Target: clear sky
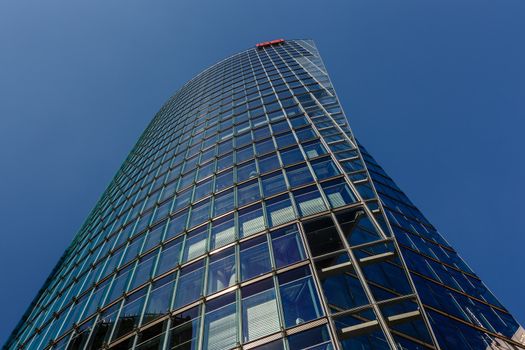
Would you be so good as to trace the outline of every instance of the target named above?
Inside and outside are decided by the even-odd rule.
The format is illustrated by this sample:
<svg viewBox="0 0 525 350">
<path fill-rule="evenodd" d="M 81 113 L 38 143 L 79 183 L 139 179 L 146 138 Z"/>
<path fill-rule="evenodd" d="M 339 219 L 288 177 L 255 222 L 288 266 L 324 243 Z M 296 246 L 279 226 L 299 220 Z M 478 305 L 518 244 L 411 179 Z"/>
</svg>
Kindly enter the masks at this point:
<svg viewBox="0 0 525 350">
<path fill-rule="evenodd" d="M 525 321 L 525 281 L 523 277 L 525 236 L 524 217 L 525 141 L 525 0 L 471 0 L 225 1 L 45 0 L 2 0 L 0 4 L 0 342 L 4 342 L 149 121 L 164 102 L 185 82 L 209 65 L 258 42 L 278 38 L 311 38 L 316 41 L 356 136 L 430 220 L 438 228 L 523 325 Z"/>
</svg>

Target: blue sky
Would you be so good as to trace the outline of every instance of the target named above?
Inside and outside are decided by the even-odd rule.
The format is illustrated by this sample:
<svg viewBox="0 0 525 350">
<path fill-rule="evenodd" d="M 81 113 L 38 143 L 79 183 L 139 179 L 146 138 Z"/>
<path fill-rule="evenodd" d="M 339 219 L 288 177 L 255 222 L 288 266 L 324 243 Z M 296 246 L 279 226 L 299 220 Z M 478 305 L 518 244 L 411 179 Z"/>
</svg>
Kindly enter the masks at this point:
<svg viewBox="0 0 525 350">
<path fill-rule="evenodd" d="M 57 1 L 8 0 L 0 2 L 0 279 L 0 345 L 11 331 L 155 112 L 181 85 L 204 68 L 229 55 L 263 41 L 278 38 L 313 38 L 317 43 L 356 136 L 503 302 L 521 323 L 525 323 L 525 282 L 523 278 L 525 231 L 522 225 L 525 170 L 523 151 L 525 147 L 525 33 L 523 0 L 428 0 L 274 1 Z"/>
</svg>

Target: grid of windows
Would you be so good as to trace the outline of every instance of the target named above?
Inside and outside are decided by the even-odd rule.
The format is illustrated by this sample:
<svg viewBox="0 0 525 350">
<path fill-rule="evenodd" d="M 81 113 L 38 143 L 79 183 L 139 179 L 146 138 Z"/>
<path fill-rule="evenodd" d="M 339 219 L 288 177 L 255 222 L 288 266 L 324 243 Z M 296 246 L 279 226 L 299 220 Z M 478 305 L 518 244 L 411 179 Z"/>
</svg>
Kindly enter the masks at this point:
<svg viewBox="0 0 525 350">
<path fill-rule="evenodd" d="M 213 65 L 182 87 L 159 111 L 137 143 L 8 341 L 7 349 L 97 349 L 103 347 L 118 349 L 349 349 L 354 347 L 420 349 L 453 348 L 478 348 L 479 344 L 519 346 L 513 337 L 520 326 L 354 138 L 313 41 L 293 40 L 245 51 Z M 446 327 L 461 329 L 452 340 Z"/>
</svg>

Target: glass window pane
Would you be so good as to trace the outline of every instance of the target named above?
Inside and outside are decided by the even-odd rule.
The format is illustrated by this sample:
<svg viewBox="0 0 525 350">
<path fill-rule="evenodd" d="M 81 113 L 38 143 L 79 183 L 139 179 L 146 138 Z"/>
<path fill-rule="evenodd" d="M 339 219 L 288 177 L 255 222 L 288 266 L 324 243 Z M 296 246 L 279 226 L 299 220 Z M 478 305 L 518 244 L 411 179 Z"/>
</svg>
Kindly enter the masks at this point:
<svg viewBox="0 0 525 350">
<path fill-rule="evenodd" d="M 246 183 L 242 185 L 237 188 L 237 203 L 239 207 L 257 201 L 260 197 L 259 185 L 257 180 Z"/>
<path fill-rule="evenodd" d="M 323 180 L 340 174 L 339 170 L 336 167 L 333 161 L 329 158 L 328 159 L 324 159 L 312 162 L 312 167 L 316 176 L 319 180 Z"/>
<path fill-rule="evenodd" d="M 171 323 L 172 327 L 169 332 L 168 342 L 167 343 L 168 347 L 167 348 L 171 350 L 197 350 L 199 341 L 200 319 L 199 310 L 198 306 L 174 316 Z"/>
<path fill-rule="evenodd" d="M 208 180 L 202 182 L 196 186 L 195 191 L 194 198 L 194 202 L 198 201 L 199 199 L 203 198 L 211 193 L 213 188 L 213 183 L 212 179 L 208 179 Z"/>
<path fill-rule="evenodd" d="M 176 196 L 174 205 L 172 209 L 172 212 L 176 212 L 188 206 L 191 200 L 192 195 L 193 193 L 193 189 L 189 189 L 185 191 L 180 193 Z"/>
<path fill-rule="evenodd" d="M 246 342 L 254 340 L 278 331 L 280 330 L 280 325 L 277 305 L 275 291 L 272 278 L 245 287 L 241 289 L 242 300 L 243 341 Z"/>
<path fill-rule="evenodd" d="M 265 273 L 271 270 L 271 264 L 266 236 L 261 236 L 243 243 L 241 245 L 240 257 L 241 275 L 241 280 L 246 280 Z"/>
<path fill-rule="evenodd" d="M 276 142 L 279 149 L 296 144 L 296 141 L 292 133 L 288 133 L 286 134 L 280 135 L 276 137 Z"/>
<path fill-rule="evenodd" d="M 256 149 L 257 155 L 261 155 L 265 154 L 269 152 L 275 151 L 275 147 L 272 138 L 262 141 L 256 143 Z"/>
<path fill-rule="evenodd" d="M 185 267 L 180 271 L 177 283 L 177 292 L 176 292 L 174 308 L 178 308 L 198 299 L 201 297 L 204 277 L 204 264 L 202 260 Z"/>
<path fill-rule="evenodd" d="M 207 248 L 207 241 L 208 231 L 207 226 L 205 226 L 192 231 L 187 234 L 184 247 L 184 251 L 182 259 L 182 263 L 183 263 L 201 255 L 204 254 Z"/>
<path fill-rule="evenodd" d="M 237 182 L 242 182 L 249 179 L 257 176 L 258 174 L 256 167 L 255 161 L 253 160 L 252 160 L 238 167 L 237 168 Z"/>
<path fill-rule="evenodd" d="M 233 189 L 231 189 L 216 195 L 214 202 L 214 212 L 213 216 L 218 216 L 228 212 L 234 209 L 235 205 L 234 200 L 234 193 Z"/>
<path fill-rule="evenodd" d="M 284 177 L 281 171 L 276 172 L 262 177 L 262 185 L 264 196 L 268 197 L 281 192 L 285 191 L 287 188 Z"/>
<path fill-rule="evenodd" d="M 253 147 L 251 145 L 249 146 L 244 148 L 236 151 L 236 163 L 241 163 L 245 161 L 254 157 Z"/>
<path fill-rule="evenodd" d="M 234 215 L 232 214 L 226 217 L 216 220 L 212 222 L 210 249 L 212 250 L 223 246 L 234 241 L 235 239 L 235 232 Z"/>
<path fill-rule="evenodd" d="M 208 276 L 208 282 L 207 295 L 224 289 L 236 283 L 236 273 L 235 252 L 234 247 L 210 256 Z"/>
<path fill-rule="evenodd" d="M 129 288 L 131 290 L 141 285 L 150 279 L 154 264 L 158 255 L 159 249 L 158 249 L 150 253 L 140 259 L 134 273 L 132 282 Z"/>
<path fill-rule="evenodd" d="M 166 272 L 175 267 L 179 263 L 180 255 L 182 247 L 183 237 L 180 237 L 166 244 L 162 249 L 157 267 L 156 276 L 160 275 Z"/>
<path fill-rule="evenodd" d="M 233 165 L 233 154 L 231 151 L 230 153 L 221 157 L 217 160 L 217 171 L 221 171 L 230 167 Z"/>
<path fill-rule="evenodd" d="M 292 335 L 288 337 L 289 350 L 302 350 L 306 349 L 311 350 L 326 350 L 335 348 L 331 343 L 329 334 L 326 326 L 322 326 Z"/>
<path fill-rule="evenodd" d="M 298 138 L 301 143 L 306 141 L 311 140 L 317 137 L 317 136 L 313 130 L 309 127 L 308 128 L 302 129 L 301 130 L 296 132 L 296 134 Z"/>
<path fill-rule="evenodd" d="M 136 326 L 138 326 L 143 306 L 147 289 L 144 288 L 128 297 L 125 301 L 125 303 L 120 313 L 113 332 L 112 339 L 113 340 L 120 337 L 133 331 Z"/>
<path fill-rule="evenodd" d="M 288 193 L 270 200 L 266 201 L 266 206 L 268 221 L 270 227 L 274 227 L 290 221 L 294 220 L 296 216 L 290 199 Z"/>
<path fill-rule="evenodd" d="M 276 268 L 286 266 L 305 259 L 305 254 L 303 245 L 296 225 L 293 225 L 271 232 L 273 253 L 275 261 Z"/>
<path fill-rule="evenodd" d="M 211 201 L 208 199 L 197 204 L 192 207 L 189 225 L 190 228 L 204 222 L 209 218 L 210 212 L 210 205 Z"/>
<path fill-rule="evenodd" d="M 291 148 L 290 148 L 285 151 L 281 151 L 281 158 L 284 165 L 285 166 L 287 166 L 304 161 L 304 157 L 303 157 L 302 153 L 298 147 L 293 147 Z"/>
<path fill-rule="evenodd" d="M 204 320 L 204 329 L 203 350 L 222 350 L 229 349 L 235 346 L 238 338 L 237 333 L 237 316 L 235 299 L 234 295 L 229 294 L 213 300 L 207 303 L 206 306 L 207 311 Z"/>
<path fill-rule="evenodd" d="M 232 169 L 222 173 L 218 175 L 217 176 L 215 186 L 215 191 L 217 192 L 233 185 L 233 173 Z"/>
<path fill-rule="evenodd" d="M 244 209 L 238 212 L 239 228 L 239 234 L 241 238 L 264 230 L 265 226 L 263 214 L 262 209 L 260 204 L 258 204 Z"/>
<path fill-rule="evenodd" d="M 282 306 L 284 314 L 285 326 L 290 327 L 321 317 L 323 315 L 318 298 L 318 295 L 316 290 L 308 267 L 303 267 L 283 273 L 278 276 Z"/>
<path fill-rule="evenodd" d="M 325 194 L 329 201 L 331 206 L 335 208 L 356 202 L 356 199 L 349 187 L 343 179 L 338 179 L 324 183 L 321 185 Z"/>
<path fill-rule="evenodd" d="M 277 153 L 273 153 L 260 158 L 258 161 L 260 172 L 262 174 L 278 169 L 280 166 L 279 160 L 276 154 Z"/>
<path fill-rule="evenodd" d="M 286 171 L 290 185 L 293 187 L 297 187 L 303 185 L 313 182 L 314 180 L 306 164 L 302 164 L 288 169 Z"/>
<path fill-rule="evenodd" d="M 147 305 L 145 310 L 143 324 L 147 323 L 168 312 L 170 308 L 176 273 L 173 273 L 161 279 L 154 282 L 150 293 L 148 298 Z"/>
<path fill-rule="evenodd" d="M 297 205 L 300 212 L 300 215 L 304 216 L 311 215 L 316 213 L 321 212 L 327 209 L 321 196 L 321 195 L 316 186 L 312 186 L 300 190 L 294 191 L 293 194 Z"/>
</svg>

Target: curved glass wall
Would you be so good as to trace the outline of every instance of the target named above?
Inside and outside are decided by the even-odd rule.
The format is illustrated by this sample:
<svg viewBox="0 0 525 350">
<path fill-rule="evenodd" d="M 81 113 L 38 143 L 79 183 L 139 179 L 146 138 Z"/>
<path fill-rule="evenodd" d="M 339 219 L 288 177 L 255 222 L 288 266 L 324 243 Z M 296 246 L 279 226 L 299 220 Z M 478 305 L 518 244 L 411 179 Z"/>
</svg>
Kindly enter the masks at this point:
<svg viewBox="0 0 525 350">
<path fill-rule="evenodd" d="M 209 68 L 187 83 L 162 107 L 139 140 L 6 344 L 6 349 L 200 349 L 204 350 L 243 349 L 499 349 L 517 349 L 524 337 L 521 328 L 472 271 L 353 137 L 317 50 L 311 40 L 289 40 L 265 44 L 230 57 Z"/>
</svg>

